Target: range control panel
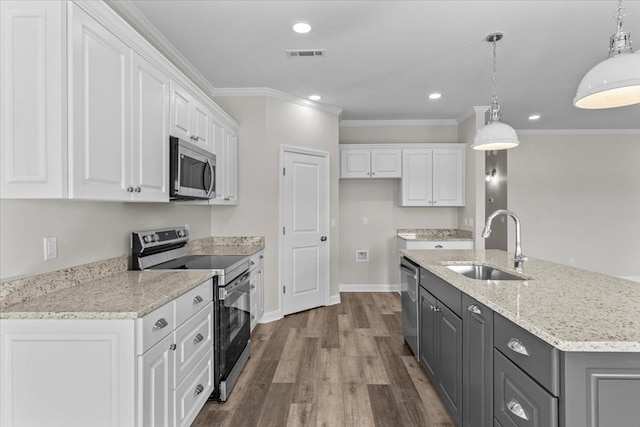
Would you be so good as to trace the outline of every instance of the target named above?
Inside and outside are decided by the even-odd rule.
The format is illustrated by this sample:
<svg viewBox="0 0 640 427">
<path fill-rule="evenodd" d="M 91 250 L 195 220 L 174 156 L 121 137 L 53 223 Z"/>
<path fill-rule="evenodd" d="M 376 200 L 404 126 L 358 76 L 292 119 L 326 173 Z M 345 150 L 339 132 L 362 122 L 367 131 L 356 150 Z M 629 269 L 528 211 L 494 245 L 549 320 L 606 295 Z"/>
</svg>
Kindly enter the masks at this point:
<svg viewBox="0 0 640 427">
<path fill-rule="evenodd" d="M 153 248 L 176 244 L 185 243 L 188 241 L 189 235 L 189 230 L 184 227 L 177 227 L 173 228 L 156 230 L 140 231 L 132 233 L 132 247 L 134 255 L 142 253 L 146 248 Z"/>
</svg>

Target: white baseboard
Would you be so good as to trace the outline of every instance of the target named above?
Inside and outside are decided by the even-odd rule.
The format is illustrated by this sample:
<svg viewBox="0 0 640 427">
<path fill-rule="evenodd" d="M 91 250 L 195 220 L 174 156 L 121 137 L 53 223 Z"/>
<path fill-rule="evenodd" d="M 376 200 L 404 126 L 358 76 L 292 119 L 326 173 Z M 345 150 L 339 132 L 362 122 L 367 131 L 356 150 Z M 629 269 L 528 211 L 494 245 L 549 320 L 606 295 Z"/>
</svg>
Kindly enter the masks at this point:
<svg viewBox="0 0 640 427">
<path fill-rule="evenodd" d="M 399 284 L 342 284 L 339 286 L 340 292 L 399 292 Z"/>
<path fill-rule="evenodd" d="M 640 283 L 640 276 L 633 276 L 629 277 L 621 277 L 621 278 L 632 281 Z"/>
<path fill-rule="evenodd" d="M 281 311 L 282 310 L 274 310 L 276 311 L 269 312 L 265 312 L 259 321 L 259 323 L 268 323 L 279 320 L 283 318 Z"/>
<path fill-rule="evenodd" d="M 339 293 L 338 295 L 330 296 L 329 298 L 329 302 L 328 304 L 329 306 L 342 303 L 341 302 Z"/>
</svg>

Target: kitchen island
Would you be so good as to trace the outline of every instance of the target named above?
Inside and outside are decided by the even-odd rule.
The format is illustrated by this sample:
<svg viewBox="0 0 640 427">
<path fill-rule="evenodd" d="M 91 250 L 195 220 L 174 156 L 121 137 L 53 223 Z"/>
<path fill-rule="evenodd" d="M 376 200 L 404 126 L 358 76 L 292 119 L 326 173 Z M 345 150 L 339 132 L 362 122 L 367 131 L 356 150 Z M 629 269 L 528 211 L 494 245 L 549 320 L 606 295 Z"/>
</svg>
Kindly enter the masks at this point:
<svg viewBox="0 0 640 427">
<path fill-rule="evenodd" d="M 498 250 L 400 250 L 401 254 L 420 265 L 421 364 L 434 380 L 441 396 L 460 424 L 467 425 L 469 412 L 489 421 L 493 416 L 495 425 L 586 426 L 636 426 L 640 417 L 640 285 L 634 282 L 536 259 L 528 259 L 521 273 L 513 269 L 513 254 Z M 446 267 L 457 264 L 487 265 L 509 273 L 520 279 L 499 281 L 470 279 Z M 493 395 L 491 400 L 469 395 L 474 390 Z M 474 406 L 480 400 L 483 407 Z"/>
</svg>

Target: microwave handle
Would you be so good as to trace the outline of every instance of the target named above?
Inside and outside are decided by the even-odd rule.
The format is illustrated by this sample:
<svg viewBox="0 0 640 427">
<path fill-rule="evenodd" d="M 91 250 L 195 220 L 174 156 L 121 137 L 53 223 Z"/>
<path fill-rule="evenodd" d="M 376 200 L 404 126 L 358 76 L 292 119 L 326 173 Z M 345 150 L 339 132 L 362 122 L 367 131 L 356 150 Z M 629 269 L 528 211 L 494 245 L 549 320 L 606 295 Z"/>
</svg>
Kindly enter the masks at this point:
<svg viewBox="0 0 640 427">
<path fill-rule="evenodd" d="M 209 198 L 213 190 L 215 182 L 215 172 L 212 164 L 210 160 L 208 159 L 207 158 L 207 163 L 210 169 L 211 173 L 211 178 L 209 187 L 207 193 L 207 198 Z M 204 181 L 204 172 L 203 174 L 203 183 Z"/>
</svg>

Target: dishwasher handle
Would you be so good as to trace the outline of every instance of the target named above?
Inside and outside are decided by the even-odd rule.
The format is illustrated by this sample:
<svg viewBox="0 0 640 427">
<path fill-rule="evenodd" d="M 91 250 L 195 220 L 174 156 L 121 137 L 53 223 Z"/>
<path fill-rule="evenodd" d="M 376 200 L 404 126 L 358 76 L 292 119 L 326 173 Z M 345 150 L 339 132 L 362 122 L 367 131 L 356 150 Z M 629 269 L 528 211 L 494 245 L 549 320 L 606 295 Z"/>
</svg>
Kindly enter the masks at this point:
<svg viewBox="0 0 640 427">
<path fill-rule="evenodd" d="M 415 278 L 417 281 L 417 271 L 408 267 L 403 264 L 400 264 L 400 268 L 401 272 L 409 276 L 412 276 L 414 280 Z"/>
</svg>

